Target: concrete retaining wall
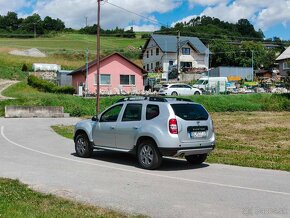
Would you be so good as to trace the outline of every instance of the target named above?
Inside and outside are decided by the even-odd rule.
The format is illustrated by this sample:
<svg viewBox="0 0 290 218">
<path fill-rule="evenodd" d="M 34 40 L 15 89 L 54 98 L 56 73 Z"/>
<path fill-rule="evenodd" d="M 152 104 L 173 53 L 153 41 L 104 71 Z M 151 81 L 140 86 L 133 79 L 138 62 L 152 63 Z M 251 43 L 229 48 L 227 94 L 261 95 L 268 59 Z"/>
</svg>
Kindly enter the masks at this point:
<svg viewBox="0 0 290 218">
<path fill-rule="evenodd" d="M 69 115 L 64 113 L 64 108 L 61 106 L 6 106 L 5 109 L 5 117 L 8 118 L 30 118 L 34 117 L 39 118 L 51 118 L 68 117 Z"/>
</svg>

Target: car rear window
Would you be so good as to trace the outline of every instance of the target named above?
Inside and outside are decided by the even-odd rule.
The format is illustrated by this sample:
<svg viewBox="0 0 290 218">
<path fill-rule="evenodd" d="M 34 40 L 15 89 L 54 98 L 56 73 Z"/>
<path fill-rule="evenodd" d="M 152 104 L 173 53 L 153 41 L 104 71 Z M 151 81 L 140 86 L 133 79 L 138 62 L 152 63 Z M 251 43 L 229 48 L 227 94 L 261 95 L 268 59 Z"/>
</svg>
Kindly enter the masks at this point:
<svg viewBox="0 0 290 218">
<path fill-rule="evenodd" d="M 209 116 L 206 110 L 201 105 L 197 104 L 171 104 L 171 108 L 172 107 L 174 111 L 176 116 L 180 117 L 181 119 L 188 120 L 207 120 Z"/>
</svg>

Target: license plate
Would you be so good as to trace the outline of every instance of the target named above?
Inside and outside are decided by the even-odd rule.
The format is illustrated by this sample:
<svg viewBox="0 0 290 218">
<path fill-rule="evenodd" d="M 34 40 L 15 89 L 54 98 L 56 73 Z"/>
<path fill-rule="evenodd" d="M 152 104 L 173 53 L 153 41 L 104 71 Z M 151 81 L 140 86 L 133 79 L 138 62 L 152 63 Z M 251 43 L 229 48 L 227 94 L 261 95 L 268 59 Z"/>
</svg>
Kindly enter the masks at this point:
<svg viewBox="0 0 290 218">
<path fill-rule="evenodd" d="M 206 133 L 205 131 L 199 131 L 197 132 L 190 132 L 190 138 L 205 138 L 207 134 Z"/>
</svg>

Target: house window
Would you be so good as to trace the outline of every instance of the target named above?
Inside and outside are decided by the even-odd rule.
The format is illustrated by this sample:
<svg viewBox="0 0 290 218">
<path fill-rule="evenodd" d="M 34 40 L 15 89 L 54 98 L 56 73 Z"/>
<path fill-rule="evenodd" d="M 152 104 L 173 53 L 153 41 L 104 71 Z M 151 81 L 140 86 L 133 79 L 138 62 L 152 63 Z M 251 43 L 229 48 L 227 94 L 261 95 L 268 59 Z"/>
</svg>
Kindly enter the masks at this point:
<svg viewBox="0 0 290 218">
<path fill-rule="evenodd" d="M 149 51 L 147 49 L 146 53 L 146 57 L 149 58 Z"/>
<path fill-rule="evenodd" d="M 120 75 L 120 84 L 123 85 L 135 85 L 135 75 Z"/>
<path fill-rule="evenodd" d="M 153 70 L 153 63 L 151 63 L 151 70 Z"/>
<path fill-rule="evenodd" d="M 185 55 L 190 55 L 190 48 L 182 48 L 182 54 Z"/>
<path fill-rule="evenodd" d="M 159 53 L 159 48 L 156 48 L 156 54 L 158 57 Z"/>
<path fill-rule="evenodd" d="M 151 56 L 153 56 L 153 49 L 151 49 Z"/>
<path fill-rule="evenodd" d="M 287 62 L 283 62 L 283 70 L 289 69 L 290 67 Z"/>
<path fill-rule="evenodd" d="M 111 84 L 111 75 L 109 74 L 101 74 L 100 77 L 100 85 L 107 85 Z M 95 84 L 97 84 L 97 76 L 95 73 Z"/>
<path fill-rule="evenodd" d="M 107 85 L 111 84 L 111 75 L 109 74 L 101 74 L 100 77 L 100 84 L 103 85 Z"/>
<path fill-rule="evenodd" d="M 192 62 L 180 62 L 180 67 L 183 68 L 191 68 L 192 66 Z"/>
<path fill-rule="evenodd" d="M 147 71 L 149 71 L 149 64 L 147 64 Z"/>
<path fill-rule="evenodd" d="M 156 68 L 159 68 L 160 64 L 160 62 L 156 62 Z"/>
</svg>

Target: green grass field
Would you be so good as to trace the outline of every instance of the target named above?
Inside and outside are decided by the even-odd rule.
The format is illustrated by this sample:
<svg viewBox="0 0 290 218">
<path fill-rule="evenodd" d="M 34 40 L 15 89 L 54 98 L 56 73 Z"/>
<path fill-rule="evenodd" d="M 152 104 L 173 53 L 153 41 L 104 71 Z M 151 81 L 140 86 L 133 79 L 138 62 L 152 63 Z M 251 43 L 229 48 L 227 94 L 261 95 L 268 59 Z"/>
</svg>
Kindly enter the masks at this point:
<svg viewBox="0 0 290 218">
<path fill-rule="evenodd" d="M 85 64 L 86 56 L 85 50 L 89 48 L 89 60 L 95 59 L 96 55 L 96 36 L 92 35 L 62 33 L 54 37 L 42 37 L 33 39 L 0 38 L 0 78 L 23 80 L 25 79 L 21 71 L 23 63 L 25 64 L 31 69 L 33 63 L 45 63 L 58 64 L 62 66 L 62 69 L 73 70 Z M 101 54 L 104 56 L 114 52 L 118 52 L 133 60 L 138 64 L 142 64 L 138 59 L 140 52 L 139 47 L 145 43 L 145 39 L 141 39 L 140 34 L 136 34 L 138 36 L 134 39 L 111 37 L 105 36 L 101 37 Z M 43 58 L 19 56 L 10 55 L 9 52 L 16 49 L 21 50 L 31 49 L 29 48 L 37 48 L 41 51 L 47 54 L 47 57 Z"/>
<path fill-rule="evenodd" d="M 127 217 L 145 217 L 143 216 L 135 216 L 129 215 L 111 210 L 87 205 L 80 203 L 78 203 L 54 196 L 33 191 L 28 186 L 23 184 L 16 180 L 12 180 L 8 179 L 0 178 L 0 217 L 10 218 L 19 217 L 43 217 L 41 218 L 60 217 L 68 218 L 75 217 L 84 217 L 101 218 L 108 217 L 112 218 Z"/>
<path fill-rule="evenodd" d="M 13 48 L 22 49 L 37 48 L 45 52 L 52 53 L 65 50 L 69 51 L 73 51 L 84 52 L 88 48 L 91 53 L 96 54 L 96 36 L 92 35 L 78 34 L 70 34 L 64 33 L 53 37 L 46 38 L 44 37 L 28 39 L 4 38 L 0 38 L 0 48 Z M 141 39 L 137 34 L 137 37 L 132 39 L 107 36 L 101 36 L 101 47 L 102 51 L 111 51 L 113 52 L 122 49 L 127 50 L 129 46 L 137 49 L 145 44 L 145 39 Z"/>
<path fill-rule="evenodd" d="M 14 85 L 5 90 L 3 94 L 7 96 L 16 98 L 17 99 L 0 101 L 0 116 L 4 116 L 4 109 L 5 105 L 48 106 L 64 106 L 65 113 L 69 113 L 73 116 L 93 116 L 95 113 L 95 99 L 86 99 L 69 95 L 46 93 L 40 92 L 26 84 L 26 82 L 21 82 Z M 194 101 L 203 104 L 209 112 L 223 112 L 246 111 L 290 111 L 290 99 L 286 97 L 288 96 L 264 94 L 252 94 L 250 95 L 240 95 L 228 96 L 224 95 L 212 96 L 191 96 L 190 98 Z M 102 97 L 100 103 L 101 107 L 101 111 L 103 110 L 121 98 L 120 96 L 116 96 L 112 97 Z"/>
</svg>

